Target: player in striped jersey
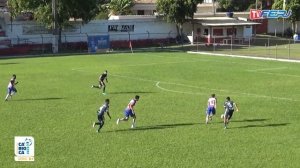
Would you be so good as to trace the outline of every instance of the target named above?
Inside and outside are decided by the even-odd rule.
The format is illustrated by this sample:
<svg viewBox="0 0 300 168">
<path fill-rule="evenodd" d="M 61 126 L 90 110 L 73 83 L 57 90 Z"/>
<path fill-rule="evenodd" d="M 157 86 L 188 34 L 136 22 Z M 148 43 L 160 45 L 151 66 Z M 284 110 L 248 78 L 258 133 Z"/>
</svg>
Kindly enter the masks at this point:
<svg viewBox="0 0 300 168">
<path fill-rule="evenodd" d="M 12 95 L 18 92 L 17 91 L 17 90 L 15 86 L 16 85 L 19 83 L 16 81 L 16 76 L 17 75 L 13 74 L 11 79 L 10 80 L 8 84 L 7 93 L 6 98 L 5 96 L 5 101 L 7 101 L 9 97 L 12 98 Z"/>
<path fill-rule="evenodd" d="M 106 112 L 109 117 L 111 120 L 111 117 L 109 113 L 109 99 L 106 99 L 104 103 L 99 109 L 97 112 L 98 122 L 94 122 L 93 125 L 94 128 L 96 126 L 94 125 L 99 125 L 99 127 L 97 131 L 98 133 L 102 127 L 103 127 L 105 118 L 104 115 Z"/>
<path fill-rule="evenodd" d="M 137 94 L 134 99 L 131 100 L 127 106 L 124 111 L 124 118 L 119 119 L 118 117 L 117 122 L 118 125 L 120 121 L 128 121 L 129 117 L 132 117 L 133 118 L 133 122 L 132 123 L 131 128 L 135 128 L 136 117 L 134 109 L 133 109 L 136 103 L 139 99 L 139 97 Z"/>
<path fill-rule="evenodd" d="M 206 124 L 210 123 L 208 122 L 212 120 L 213 115 L 217 114 L 216 113 L 217 104 L 217 100 L 215 96 L 215 94 L 212 94 L 210 98 L 208 100 L 207 104 L 206 119 Z"/>
</svg>

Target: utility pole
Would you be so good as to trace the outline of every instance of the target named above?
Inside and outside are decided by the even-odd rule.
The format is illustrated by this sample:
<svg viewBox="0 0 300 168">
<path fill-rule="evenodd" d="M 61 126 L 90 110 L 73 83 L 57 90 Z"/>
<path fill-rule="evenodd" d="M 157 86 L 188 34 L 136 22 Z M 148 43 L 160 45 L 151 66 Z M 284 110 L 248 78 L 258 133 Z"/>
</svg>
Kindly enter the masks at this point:
<svg viewBox="0 0 300 168">
<path fill-rule="evenodd" d="M 283 26 L 282 35 L 284 38 L 285 30 L 285 20 L 283 17 Z M 283 0 L 283 10 L 287 9 L 286 8 L 286 0 Z"/>
<path fill-rule="evenodd" d="M 53 24 L 53 30 L 52 35 L 53 33 L 52 48 L 52 52 L 54 53 L 58 53 L 58 28 L 57 13 L 57 0 L 52 0 L 52 8 Z"/>
<path fill-rule="evenodd" d="M 212 4 L 213 2 L 213 16 L 216 16 L 216 12 L 215 3 L 216 0 L 213 0 Z"/>
<path fill-rule="evenodd" d="M 255 8 L 257 11 L 258 7 L 258 0 L 256 0 L 255 7 L 257 8 Z"/>
</svg>

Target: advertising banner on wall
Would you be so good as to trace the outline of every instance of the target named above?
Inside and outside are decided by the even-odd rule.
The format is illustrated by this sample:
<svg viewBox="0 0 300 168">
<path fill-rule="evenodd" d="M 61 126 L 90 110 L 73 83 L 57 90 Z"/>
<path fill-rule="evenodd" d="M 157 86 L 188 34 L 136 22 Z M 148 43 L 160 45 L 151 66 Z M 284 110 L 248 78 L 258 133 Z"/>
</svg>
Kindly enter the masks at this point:
<svg viewBox="0 0 300 168">
<path fill-rule="evenodd" d="M 94 53 L 103 51 L 109 49 L 110 47 L 109 35 L 94 35 L 92 36 L 88 36 L 88 49 L 89 53 Z"/>
<path fill-rule="evenodd" d="M 134 25 L 108 25 L 108 32 L 134 32 Z"/>
</svg>

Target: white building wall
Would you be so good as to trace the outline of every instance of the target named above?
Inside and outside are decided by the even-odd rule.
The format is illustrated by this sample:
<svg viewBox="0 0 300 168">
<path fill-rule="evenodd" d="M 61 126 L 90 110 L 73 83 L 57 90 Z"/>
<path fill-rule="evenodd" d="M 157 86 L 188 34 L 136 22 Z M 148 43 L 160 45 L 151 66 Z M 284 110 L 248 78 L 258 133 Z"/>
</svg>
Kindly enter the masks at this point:
<svg viewBox="0 0 300 168">
<path fill-rule="evenodd" d="M 251 38 L 252 36 L 252 26 L 244 26 L 243 29 L 243 37 L 246 38 Z"/>
<path fill-rule="evenodd" d="M 289 27 L 292 27 L 290 22 L 286 20 L 283 23 L 283 20 L 279 19 L 281 20 L 277 19 L 269 19 L 268 22 L 268 33 L 274 34 L 276 31 L 277 35 L 279 33 L 281 33 Z"/>
<path fill-rule="evenodd" d="M 269 19 L 268 22 L 268 33 L 274 34 L 276 31 L 277 35 L 279 33 L 281 33 L 288 28 L 292 28 L 292 26 L 291 22 L 287 20 L 283 21 L 282 19 L 278 20 L 280 19 Z M 297 28 L 297 33 L 300 34 L 300 21 L 298 21 L 297 24 L 298 25 Z"/>
<path fill-rule="evenodd" d="M 85 25 L 81 25 L 81 23 L 75 23 L 73 28 L 62 32 L 62 42 L 74 42 L 87 41 L 87 35 L 110 35 L 110 41 L 123 40 L 129 40 L 129 37 L 131 40 L 148 39 L 153 39 L 176 38 L 176 25 L 169 23 L 156 19 L 126 19 L 124 20 L 94 20 Z M 7 23 L 6 28 L 6 34 L 10 40 L 11 39 L 13 44 L 22 43 L 52 43 L 52 35 L 50 30 L 36 30 L 37 24 L 33 21 L 28 22 L 18 21 L 20 22 Z M 108 30 L 109 25 L 119 25 L 120 27 L 123 25 L 134 25 L 134 31 L 130 32 L 120 32 L 122 31 L 113 32 Z"/>
<path fill-rule="evenodd" d="M 213 3 L 213 0 L 203 0 L 203 3 Z"/>
</svg>

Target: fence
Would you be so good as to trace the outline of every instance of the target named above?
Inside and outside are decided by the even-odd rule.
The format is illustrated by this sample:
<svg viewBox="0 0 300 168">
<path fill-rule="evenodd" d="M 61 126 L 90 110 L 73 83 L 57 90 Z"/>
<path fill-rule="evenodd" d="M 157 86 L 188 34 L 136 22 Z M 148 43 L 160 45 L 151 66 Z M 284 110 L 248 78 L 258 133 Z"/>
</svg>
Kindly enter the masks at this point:
<svg viewBox="0 0 300 168">
<path fill-rule="evenodd" d="M 300 59 L 300 43 L 295 41 L 292 39 L 286 39 L 275 37 L 259 37 L 239 38 L 235 38 L 231 37 L 229 38 L 225 38 L 221 40 L 216 38 L 210 39 L 211 43 L 202 42 L 206 40 L 200 38 L 196 38 L 196 43 L 187 50 L 206 52 L 225 54 L 236 55 L 254 56 L 259 57 L 265 57 L 279 59 Z"/>
<path fill-rule="evenodd" d="M 55 38 L 51 35 L 37 35 L 35 36 L 19 36 L 12 38 L 0 38 L 0 56 L 19 55 L 31 55 L 52 54 L 52 43 Z M 110 34 L 110 50 L 120 50 L 124 51 L 129 50 L 129 42 L 131 42 L 132 47 L 137 48 L 154 47 L 161 48 L 170 45 L 176 44 L 176 33 L 172 32 L 166 33 L 151 33 L 147 32 L 145 33 L 118 33 Z M 61 43 L 59 47 L 59 53 L 88 53 L 87 38 L 95 34 L 72 34 L 70 35 L 62 34 L 60 40 L 61 38 Z"/>
<path fill-rule="evenodd" d="M 176 34 L 169 32 L 171 33 L 157 33 L 123 34 L 110 34 L 110 47 L 109 51 L 120 52 L 131 52 L 129 44 L 130 40 L 134 51 L 151 51 L 155 50 L 164 51 L 192 51 L 216 53 L 222 54 L 241 55 L 272 58 L 279 59 L 300 59 L 300 43 L 293 42 L 293 39 L 286 39 L 275 37 L 261 37 L 239 38 L 235 38 L 231 37 L 227 38 L 211 38 L 209 44 L 205 38 L 196 36 L 195 39 L 194 44 L 190 44 L 187 39 L 179 40 L 175 39 Z M 52 43 L 53 37 L 50 35 L 39 35 L 39 36 L 27 38 L 26 36 L 9 39 L 0 40 L 0 56 L 19 55 L 37 55 L 52 54 Z M 88 53 L 87 38 L 89 34 L 80 34 L 68 35 L 62 34 L 61 39 L 61 44 L 59 48 L 59 53 Z M 124 40 L 117 40 L 122 39 Z"/>
</svg>

